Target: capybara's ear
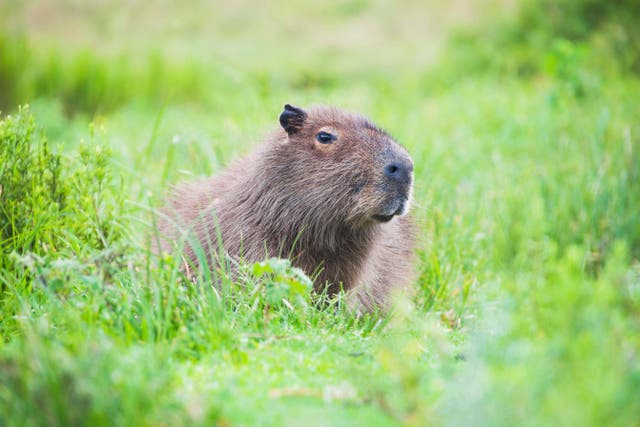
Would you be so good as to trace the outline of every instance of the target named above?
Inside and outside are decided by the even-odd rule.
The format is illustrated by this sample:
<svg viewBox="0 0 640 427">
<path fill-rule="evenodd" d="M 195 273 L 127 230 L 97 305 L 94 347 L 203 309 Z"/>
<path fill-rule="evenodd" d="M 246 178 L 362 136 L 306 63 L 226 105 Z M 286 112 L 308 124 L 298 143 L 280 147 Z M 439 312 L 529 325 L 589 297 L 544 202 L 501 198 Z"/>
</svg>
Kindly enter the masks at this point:
<svg viewBox="0 0 640 427">
<path fill-rule="evenodd" d="M 280 124 L 289 135 L 295 134 L 303 125 L 307 115 L 305 111 L 297 107 L 292 106 L 289 104 L 284 105 L 284 110 L 281 114 L 279 118 Z"/>
</svg>

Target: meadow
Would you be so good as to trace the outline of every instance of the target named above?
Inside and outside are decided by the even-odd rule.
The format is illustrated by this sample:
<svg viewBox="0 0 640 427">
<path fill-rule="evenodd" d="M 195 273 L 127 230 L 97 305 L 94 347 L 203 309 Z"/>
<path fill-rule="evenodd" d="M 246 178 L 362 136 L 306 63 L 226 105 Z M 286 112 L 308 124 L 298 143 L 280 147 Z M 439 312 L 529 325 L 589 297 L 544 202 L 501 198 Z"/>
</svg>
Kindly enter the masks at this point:
<svg viewBox="0 0 640 427">
<path fill-rule="evenodd" d="M 640 426 L 640 105 L 640 8 L 635 1 L 604 2 L 595 0 L 462 2 L 275 1 L 267 5 L 244 2 L 83 2 L 50 0 L 0 3 L 0 426 L 132 425 L 308 426 L 514 426 Z M 213 288 L 208 277 L 185 283 L 177 259 L 153 257 L 148 247 L 155 212 L 171 184 L 217 173 L 231 160 L 247 152 L 274 126 L 284 103 L 335 105 L 367 115 L 406 147 L 415 161 L 415 200 L 411 213 L 419 225 L 418 277 L 411 293 L 398 298 L 391 313 L 357 316 L 344 307 L 342 295 L 320 305 L 307 280 L 286 261 L 273 259 L 247 266 L 247 277 L 226 297 Z"/>
</svg>

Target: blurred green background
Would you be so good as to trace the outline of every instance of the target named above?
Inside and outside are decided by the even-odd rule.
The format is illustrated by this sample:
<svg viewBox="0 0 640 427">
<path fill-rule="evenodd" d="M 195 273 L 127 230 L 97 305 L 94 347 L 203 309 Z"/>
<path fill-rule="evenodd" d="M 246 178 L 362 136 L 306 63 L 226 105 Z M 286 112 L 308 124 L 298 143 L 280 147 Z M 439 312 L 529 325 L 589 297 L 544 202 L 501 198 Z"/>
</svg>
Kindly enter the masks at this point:
<svg viewBox="0 0 640 427">
<path fill-rule="evenodd" d="M 558 0 L 430 1 L 219 2 L 0 1 L 0 299 L 0 425 L 563 425 L 640 425 L 640 7 L 637 1 Z M 171 184 L 218 172 L 232 159 L 248 151 L 273 127 L 284 104 L 330 104 L 361 112 L 395 136 L 410 152 L 416 164 L 415 218 L 420 230 L 415 292 L 400 299 L 393 315 L 354 316 L 335 302 L 320 310 L 309 293 L 302 296 L 282 284 L 304 282 L 287 265 L 272 261 L 257 267 L 232 298 L 220 299 L 206 281 L 182 287 L 175 259 L 149 260 L 147 241 L 153 214 Z M 271 300 L 274 289 L 298 304 Z"/>
</svg>

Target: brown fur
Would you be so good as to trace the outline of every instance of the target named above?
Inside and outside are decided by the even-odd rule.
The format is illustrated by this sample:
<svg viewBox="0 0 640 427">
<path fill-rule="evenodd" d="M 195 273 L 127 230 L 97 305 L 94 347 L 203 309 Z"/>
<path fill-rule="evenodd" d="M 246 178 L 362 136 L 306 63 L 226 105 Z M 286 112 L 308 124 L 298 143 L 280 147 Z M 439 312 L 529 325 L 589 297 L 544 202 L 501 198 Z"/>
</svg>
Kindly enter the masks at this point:
<svg viewBox="0 0 640 427">
<path fill-rule="evenodd" d="M 280 118 L 282 129 L 272 134 L 258 150 L 230 166 L 214 178 L 178 186 L 164 211 L 171 219 L 161 221 L 160 230 L 165 239 L 163 244 L 165 251 L 186 232 L 195 236 L 197 242 L 184 246 L 185 259 L 192 268 L 199 266 L 196 247 L 202 245 L 209 266 L 216 267 L 220 246 L 233 259 L 253 262 L 272 256 L 288 257 L 309 275 L 320 271 L 315 283 L 316 291 L 327 287 L 332 294 L 342 287 L 353 292 L 355 299 L 368 309 L 387 306 L 392 289 L 407 287 L 413 277 L 413 228 L 410 218 L 402 215 L 408 206 L 411 195 L 413 164 L 407 152 L 388 135 L 363 117 L 329 107 L 315 107 L 305 111 L 287 105 Z M 325 144 L 318 142 L 317 135 L 321 130 L 335 136 L 335 141 Z"/>
</svg>

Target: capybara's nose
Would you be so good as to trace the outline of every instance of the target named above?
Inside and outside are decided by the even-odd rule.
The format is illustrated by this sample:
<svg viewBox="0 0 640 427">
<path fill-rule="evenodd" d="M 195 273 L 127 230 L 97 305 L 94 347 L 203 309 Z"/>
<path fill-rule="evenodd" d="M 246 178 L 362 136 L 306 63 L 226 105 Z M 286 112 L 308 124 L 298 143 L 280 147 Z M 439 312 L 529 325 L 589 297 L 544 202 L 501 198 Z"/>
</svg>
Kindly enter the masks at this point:
<svg viewBox="0 0 640 427">
<path fill-rule="evenodd" d="M 391 179 L 391 180 L 407 184 L 411 182 L 411 174 L 413 170 L 413 165 L 410 163 L 401 162 L 397 161 L 393 161 L 384 166 L 384 175 Z"/>
</svg>

